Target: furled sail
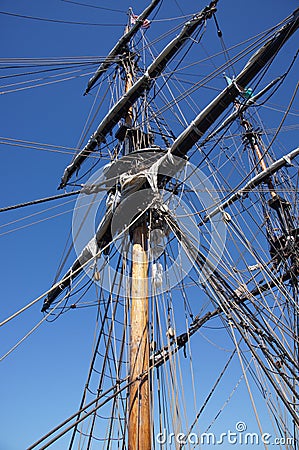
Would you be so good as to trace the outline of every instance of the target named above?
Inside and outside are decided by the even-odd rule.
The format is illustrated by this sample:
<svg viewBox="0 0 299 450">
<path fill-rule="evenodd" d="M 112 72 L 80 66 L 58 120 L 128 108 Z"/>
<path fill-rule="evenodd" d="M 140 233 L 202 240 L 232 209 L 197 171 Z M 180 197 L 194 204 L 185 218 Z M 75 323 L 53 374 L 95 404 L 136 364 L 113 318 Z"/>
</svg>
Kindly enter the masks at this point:
<svg viewBox="0 0 299 450">
<path fill-rule="evenodd" d="M 298 147 L 273 163 L 263 171 L 258 174 L 254 177 L 244 186 L 232 195 L 225 201 L 220 205 L 212 211 L 205 217 L 204 222 L 206 222 L 217 214 L 222 211 L 234 202 L 246 195 L 249 191 L 253 189 L 257 186 L 265 181 L 268 177 L 272 175 L 283 167 L 291 163 L 291 161 L 299 155 L 299 147 Z"/>
<path fill-rule="evenodd" d="M 107 70 L 114 61 L 117 56 L 121 54 L 125 47 L 143 25 L 144 22 L 155 8 L 162 0 L 153 0 L 151 4 L 140 14 L 134 24 L 120 39 L 115 46 L 108 55 L 103 63 L 99 67 L 95 73 L 90 79 L 84 94 L 85 96 L 99 79 L 103 73 L 107 71 Z"/>
<path fill-rule="evenodd" d="M 281 76 L 275 79 L 259 92 L 255 95 L 247 99 L 246 102 L 241 103 L 237 102 L 236 106 L 235 111 L 226 118 L 217 129 L 209 134 L 204 140 L 199 142 L 199 145 L 202 146 L 215 137 L 224 129 L 234 121 L 240 114 L 245 112 L 247 108 L 253 105 L 267 92 L 281 80 L 285 77 Z"/>
<path fill-rule="evenodd" d="M 165 48 L 152 63 L 145 72 L 143 76 L 135 83 L 129 91 L 125 93 L 104 118 L 93 135 L 83 149 L 76 156 L 72 162 L 65 170 L 59 188 L 64 188 L 71 177 L 80 167 L 84 161 L 97 147 L 100 143 L 105 142 L 105 137 L 111 131 L 121 118 L 125 117 L 130 106 L 132 106 L 143 93 L 145 89 L 149 89 L 154 79 L 160 75 L 169 62 L 186 43 L 200 25 L 215 12 L 215 7 L 218 0 L 210 3 L 210 5 L 204 9 L 185 24 L 181 31 Z"/>
<path fill-rule="evenodd" d="M 299 27 L 299 9 L 296 9 L 286 24 L 278 30 L 274 37 L 256 52 L 233 82 L 222 91 L 196 118 L 173 143 L 172 153 L 179 156 L 185 155 L 188 151 L 203 135 L 225 110 L 246 88 L 248 84 L 277 53 L 284 44 Z M 101 123 L 86 145 L 74 159 L 72 163 L 65 169 L 59 188 L 65 187 L 68 181 L 85 160 L 97 147 L 101 143 L 105 141 L 105 136 L 110 132 L 120 119 L 125 116 L 129 108 L 140 96 L 145 89 L 149 89 L 153 79 L 159 75 L 173 56 L 179 51 L 201 23 L 215 11 L 216 1 L 212 3 L 192 19 L 186 23 L 181 32 L 160 54 L 149 67 L 145 73 L 115 105 Z"/>
<path fill-rule="evenodd" d="M 178 156 L 184 156 L 192 147 L 204 134 L 234 100 L 242 93 L 243 93 L 248 85 L 253 79 L 278 52 L 299 26 L 299 9 L 295 10 L 290 19 L 283 27 L 279 29 L 272 39 L 271 39 L 255 53 L 232 83 L 223 90 L 195 119 L 181 134 L 174 142 L 171 149 L 172 153 Z"/>
<path fill-rule="evenodd" d="M 174 142 L 170 150 L 173 155 L 184 156 L 226 109 L 245 89 L 248 84 L 278 52 L 294 32 L 299 28 L 299 9 L 297 9 L 285 25 L 263 46 L 257 52 L 248 62 L 244 68 L 231 84 L 224 89 L 195 119 Z M 137 99 L 145 87 L 149 85 L 154 77 L 161 73 L 167 63 L 182 46 L 185 40 L 192 34 L 199 24 L 209 16 L 214 8 L 216 2 L 212 2 L 209 6 L 187 23 L 181 32 L 161 53 L 149 67 L 147 71 L 119 101 L 103 120 L 93 137 L 82 151 L 76 157 L 72 164 L 66 168 L 60 187 L 64 187 L 70 177 L 97 145 L 97 138 L 101 141 L 104 137 L 127 111 L 128 107 Z M 72 267 L 63 278 L 61 283 L 52 289 L 44 303 L 43 312 L 49 307 L 57 297 L 61 293 L 70 285 L 71 281 L 82 271 L 83 267 L 93 256 L 84 249 L 81 256 L 76 260 Z M 102 237 L 108 228 L 112 216 L 105 219 L 105 229 L 100 225 L 97 233 L 98 237 Z M 284 166 L 286 159 L 277 161 L 278 165 Z M 272 166 L 273 171 L 278 170 L 277 166 Z M 98 245 L 100 239 L 96 239 Z M 259 177 L 264 176 L 260 173 Z"/>
</svg>

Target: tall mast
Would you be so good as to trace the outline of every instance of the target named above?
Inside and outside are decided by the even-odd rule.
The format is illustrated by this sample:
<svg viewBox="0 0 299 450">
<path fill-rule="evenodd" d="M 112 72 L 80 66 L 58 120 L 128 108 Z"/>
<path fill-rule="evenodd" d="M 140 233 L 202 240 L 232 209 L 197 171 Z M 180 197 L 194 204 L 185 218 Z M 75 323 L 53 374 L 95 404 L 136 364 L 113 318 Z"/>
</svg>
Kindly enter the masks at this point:
<svg viewBox="0 0 299 450">
<path fill-rule="evenodd" d="M 137 226 L 133 232 L 132 282 L 131 291 L 130 320 L 130 376 L 131 380 L 137 380 L 130 385 L 129 400 L 128 437 L 128 450 L 151 450 L 150 418 L 150 395 L 149 376 L 148 372 L 149 366 L 149 347 L 148 324 L 148 281 L 147 277 L 148 273 L 147 248 L 147 224 L 145 218 L 141 224 Z"/>
<path fill-rule="evenodd" d="M 249 120 L 245 119 L 241 112 L 240 118 L 240 122 L 245 132 L 245 137 L 246 137 L 254 155 L 263 172 L 267 170 L 267 166 L 265 160 L 265 155 L 260 146 L 258 140 L 257 133 L 253 131 L 253 128 Z M 272 200 L 273 198 L 274 200 L 277 196 L 271 177 L 266 180 Z M 239 109 L 239 105 L 237 103 L 236 107 Z"/>
<path fill-rule="evenodd" d="M 233 83 L 226 87 L 190 124 L 175 140 L 170 149 L 172 154 L 185 157 L 194 144 L 198 142 L 209 128 L 246 88 L 248 84 L 278 52 L 299 26 L 299 9 L 297 9 L 288 20 L 286 24 L 276 32 L 274 36 L 262 46 L 248 62 L 239 75 L 235 78 Z M 86 158 L 95 150 L 97 146 L 121 119 L 127 116 L 130 108 L 150 85 L 153 80 L 161 73 L 169 61 L 192 35 L 197 26 L 212 15 L 215 10 L 216 0 L 191 20 L 187 22 L 181 32 L 160 54 L 150 66 L 142 77 L 132 85 L 124 96 L 119 100 L 102 121 L 84 148 L 76 156 L 71 164 L 65 169 L 60 188 L 65 187 L 70 178 L 80 167 Z M 93 257 L 87 246 L 60 282 L 53 286 L 45 300 L 42 311 L 46 311 L 56 298 L 69 286 L 71 282 L 81 271 L 83 264 Z M 112 214 L 109 210 L 99 228 L 96 235 L 97 245 L 102 242 L 105 234 L 110 225 Z M 244 193 L 241 189 L 221 206 L 226 207 Z M 246 188 L 252 188 L 261 181 L 267 172 L 263 171 L 261 178 L 252 180 Z M 218 212 L 219 206 L 206 217 L 206 221 Z M 297 150 L 290 155 L 293 159 L 297 154 Z M 279 167 L 284 166 L 284 162 L 278 161 Z M 274 171 L 278 168 L 274 165 L 269 172 Z M 253 97 L 249 102 L 258 97 Z M 212 134 L 207 137 L 211 138 Z"/>
<path fill-rule="evenodd" d="M 129 360 L 130 380 L 135 380 L 130 384 L 129 393 L 128 426 L 128 450 L 151 450 L 150 417 L 150 404 L 149 367 L 148 306 L 148 288 L 147 231 L 147 225 L 146 218 L 142 218 L 141 223 L 137 224 L 132 233 L 132 261 L 131 284 L 130 319 Z M 126 75 L 125 82 L 125 92 L 127 93 L 131 88 L 133 84 L 134 74 L 134 68 L 131 63 L 125 66 Z M 125 120 L 126 124 L 131 127 L 133 122 L 133 107 L 131 106 L 128 110 Z M 129 33 L 130 26 L 128 25 L 125 31 L 126 34 Z"/>
<path fill-rule="evenodd" d="M 180 50 L 184 45 L 188 43 L 193 34 L 207 19 L 211 18 L 216 9 L 217 0 L 213 0 L 210 4 L 190 20 L 186 22 L 181 31 L 161 52 L 146 70 L 145 72 L 117 102 L 104 118 L 85 146 L 75 157 L 70 165 L 66 167 L 60 184 L 59 189 L 64 188 L 71 177 L 80 167 L 87 157 L 98 148 L 101 143 L 105 142 L 106 137 L 112 130 L 119 121 L 127 116 L 129 108 L 138 100 L 145 90 L 149 90 L 156 78 L 160 75 L 171 60 Z M 116 46 L 119 50 L 119 45 Z"/>
<path fill-rule="evenodd" d="M 105 60 L 99 67 L 96 72 L 89 81 L 86 89 L 84 95 L 86 95 L 99 79 L 103 73 L 105 73 L 114 61 L 116 61 L 126 46 L 131 40 L 141 27 L 142 27 L 143 23 L 160 2 L 162 0 L 152 0 L 151 4 L 141 13 L 135 23 L 132 27 L 127 27 L 124 34 L 114 47 L 110 52 Z"/>
<path fill-rule="evenodd" d="M 129 64 L 124 67 L 126 75 L 125 78 L 125 93 L 126 93 L 130 90 L 133 85 L 133 77 L 132 68 L 130 64 Z M 132 106 L 130 106 L 127 113 L 125 120 L 126 124 L 130 126 L 132 126 L 133 116 L 133 110 Z M 130 26 L 128 24 L 125 30 L 125 35 L 127 35 L 128 34 L 130 30 Z"/>
<path fill-rule="evenodd" d="M 275 210 L 282 229 L 282 233 L 287 235 L 292 231 L 293 227 L 292 219 L 289 213 L 289 209 L 290 205 L 286 200 L 278 195 L 274 184 L 271 175 L 264 181 L 268 186 L 271 199 L 268 203 L 271 208 Z M 265 160 L 265 152 L 263 142 L 258 138 L 258 133 L 254 131 L 252 125 L 249 120 L 244 118 L 244 117 L 241 111 L 240 116 L 240 123 L 244 130 L 247 141 L 258 164 L 264 173 L 269 169 Z M 240 105 L 236 104 L 237 108 Z"/>
</svg>

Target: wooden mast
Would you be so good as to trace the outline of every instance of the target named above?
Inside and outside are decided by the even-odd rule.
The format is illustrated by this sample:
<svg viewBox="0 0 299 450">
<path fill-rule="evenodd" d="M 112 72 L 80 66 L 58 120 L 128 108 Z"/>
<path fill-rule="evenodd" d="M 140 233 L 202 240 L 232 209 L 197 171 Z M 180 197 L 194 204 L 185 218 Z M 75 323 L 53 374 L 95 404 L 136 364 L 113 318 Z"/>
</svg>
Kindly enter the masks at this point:
<svg viewBox="0 0 299 450">
<path fill-rule="evenodd" d="M 252 132 L 252 127 L 249 121 L 244 119 L 243 115 L 241 113 L 241 125 L 244 129 L 246 134 L 245 134 L 248 139 L 250 146 L 253 152 L 256 156 L 258 161 L 258 163 L 263 171 L 267 170 L 267 166 L 264 157 L 265 156 L 261 150 L 259 146 L 256 137 L 256 133 Z M 266 180 L 267 186 L 268 184 L 270 194 L 272 198 L 272 199 L 276 199 L 277 195 L 274 186 L 270 177 Z"/>
<path fill-rule="evenodd" d="M 130 317 L 131 330 L 130 341 L 130 374 L 131 380 L 138 379 L 130 387 L 129 401 L 128 436 L 128 446 L 129 450 L 151 450 L 150 417 L 150 398 L 149 377 L 148 373 L 149 367 L 149 348 L 148 325 L 148 264 L 146 251 L 147 247 L 147 226 L 144 220 L 142 224 L 138 225 L 133 232 L 132 282 Z M 140 377 L 143 372 L 144 376 Z"/>
<path fill-rule="evenodd" d="M 149 367 L 149 346 L 148 323 L 148 271 L 147 248 L 147 227 L 146 218 L 139 223 L 133 231 L 132 244 L 133 246 L 132 255 L 131 291 L 130 314 L 130 341 L 129 350 L 130 380 L 136 380 L 130 385 L 129 392 L 128 425 L 128 450 L 151 450 L 150 415 L 150 404 Z M 133 84 L 133 70 L 130 64 L 125 68 L 126 72 L 125 90 L 127 93 Z M 133 114 L 133 110 L 130 106 L 126 118 L 126 124 L 132 127 Z M 128 25 L 126 33 L 130 30 Z"/>
</svg>

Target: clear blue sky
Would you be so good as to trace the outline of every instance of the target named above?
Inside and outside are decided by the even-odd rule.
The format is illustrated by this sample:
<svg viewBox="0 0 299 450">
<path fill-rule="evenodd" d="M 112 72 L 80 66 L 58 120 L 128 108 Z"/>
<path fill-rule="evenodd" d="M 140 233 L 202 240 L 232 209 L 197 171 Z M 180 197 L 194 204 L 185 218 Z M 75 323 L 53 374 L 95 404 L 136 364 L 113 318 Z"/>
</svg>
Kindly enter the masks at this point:
<svg viewBox="0 0 299 450">
<path fill-rule="evenodd" d="M 85 381 L 93 336 L 94 310 L 83 309 L 69 314 L 51 324 L 44 324 L 15 351 L 1 363 L 0 404 L 0 450 L 21 450 L 76 410 Z M 30 16 L 78 22 L 115 24 L 115 26 L 87 26 L 44 22 L 0 14 L 1 58 L 36 58 L 90 56 L 105 55 L 122 33 L 126 20 L 126 12 L 131 5 L 137 14 L 149 3 L 145 0 L 134 1 L 120 0 L 90 0 L 86 3 L 123 11 L 123 13 L 83 7 L 59 0 L 29 0 L 22 2 L 15 0 L 1 0 L 0 11 Z M 4 319 L 48 289 L 53 280 L 70 227 L 72 214 L 70 202 L 69 207 L 63 207 L 52 210 L 53 215 L 70 209 L 69 213 L 11 232 L 10 230 L 49 216 L 49 212 L 6 226 L 7 223 L 42 210 L 44 206 L 0 214 L 1 264 L 1 296 L 0 319 Z M 1 106 L 0 136 L 67 147 L 76 147 L 94 97 L 82 97 L 89 76 L 82 76 L 60 83 L 10 92 L 22 86 L 7 86 L 17 82 L 17 78 L 0 78 Z M 0 207 L 55 194 L 62 172 L 71 159 L 71 155 L 0 144 L 0 167 L 2 191 Z M 296 0 L 283 1 L 279 0 L 250 1 L 220 0 L 218 17 L 227 47 L 271 27 L 291 13 L 298 5 Z M 39 303 L 0 330 L 1 356 L 42 318 Z M 205 1 L 183 0 L 164 0 L 160 18 L 182 16 L 178 3 L 185 14 L 199 10 L 205 5 Z M 284 50 L 286 59 L 295 52 L 297 36 Z M 285 142 L 291 151 L 296 144 L 294 131 Z M 289 97 L 279 99 L 285 107 Z M 163 22 L 156 25 L 163 31 Z"/>
</svg>

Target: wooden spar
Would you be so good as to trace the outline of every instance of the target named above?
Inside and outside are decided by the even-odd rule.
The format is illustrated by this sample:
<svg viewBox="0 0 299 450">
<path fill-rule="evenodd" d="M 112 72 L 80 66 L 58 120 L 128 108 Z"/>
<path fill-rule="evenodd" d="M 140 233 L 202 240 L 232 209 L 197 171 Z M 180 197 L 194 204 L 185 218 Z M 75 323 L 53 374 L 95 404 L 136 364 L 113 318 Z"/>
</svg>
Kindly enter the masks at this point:
<svg viewBox="0 0 299 450">
<path fill-rule="evenodd" d="M 256 134 L 252 131 L 252 127 L 249 121 L 244 119 L 242 113 L 241 115 L 241 125 L 244 129 L 249 142 L 251 148 L 254 155 L 257 157 L 258 162 L 263 172 L 267 171 L 267 166 L 264 157 L 265 156 L 261 150 L 259 146 L 257 141 Z M 270 194 L 273 200 L 277 197 L 277 196 L 271 177 L 270 177 L 266 180 L 267 186 L 268 184 Z"/>
<path fill-rule="evenodd" d="M 253 55 L 240 73 L 236 77 L 233 82 L 228 86 L 203 110 L 199 114 L 181 134 L 177 138 L 173 143 L 171 149 L 171 153 L 177 156 L 186 156 L 188 152 L 200 139 L 210 127 L 220 116 L 226 109 L 246 88 L 250 82 L 262 69 L 271 59 L 275 57 L 278 52 L 295 31 L 299 28 L 299 8 L 293 13 L 289 22 L 277 31 L 274 36 L 270 39 Z"/>
<path fill-rule="evenodd" d="M 201 224 L 208 221 L 217 214 L 221 212 L 230 205 L 239 199 L 246 195 L 257 186 L 264 182 L 267 178 L 275 173 L 283 167 L 291 163 L 292 160 L 299 155 L 299 147 L 298 147 L 292 151 L 276 161 L 269 166 L 266 170 L 261 172 L 254 177 L 249 181 L 245 185 L 226 200 L 214 209 L 206 216 Z"/>
<path fill-rule="evenodd" d="M 211 18 L 218 0 L 213 0 L 208 7 L 204 8 L 201 12 L 197 14 L 190 20 L 186 22 L 181 31 L 161 52 L 157 57 L 145 71 L 145 72 L 131 87 L 115 104 L 104 118 L 85 146 L 75 157 L 70 165 L 65 170 L 59 188 L 60 189 L 66 186 L 67 182 L 90 154 L 95 151 L 100 143 L 105 142 L 105 138 L 119 121 L 127 116 L 128 110 L 140 97 L 143 93 L 145 89 L 149 90 L 153 82 L 162 72 L 169 62 L 189 40 L 200 25 L 202 25 L 209 18 Z"/>
<path fill-rule="evenodd" d="M 148 317 L 148 277 L 147 244 L 147 224 L 145 219 L 134 229 L 132 243 L 133 247 L 132 252 L 131 296 L 130 309 L 130 341 L 129 348 L 130 380 L 137 380 L 129 386 L 128 433 L 128 450 L 151 450 L 150 417 L 150 397 L 149 376 L 148 372 L 150 363 L 149 354 Z M 125 69 L 126 73 L 125 88 L 125 92 L 129 91 L 133 84 L 133 69 L 129 64 Z M 128 110 L 125 120 L 127 125 L 132 126 L 133 118 L 133 107 L 131 106 Z M 143 373 L 147 374 L 144 376 L 139 376 Z M 128 26 L 125 33 L 129 32 Z"/>
<path fill-rule="evenodd" d="M 147 226 L 145 220 L 142 224 L 137 226 L 133 233 L 132 281 L 131 294 L 130 322 L 131 326 L 130 337 L 130 375 L 131 379 L 138 379 L 130 386 L 129 401 L 128 434 L 128 450 L 151 450 L 150 415 L 150 391 L 148 369 L 149 371 L 149 347 L 148 324 L 148 264 L 146 251 L 147 249 Z M 142 373 L 147 374 L 142 377 Z"/>
<path fill-rule="evenodd" d="M 282 80 L 283 76 L 279 76 L 268 84 L 268 85 L 259 92 L 252 97 L 245 102 L 247 103 L 239 104 L 239 108 L 235 108 L 235 111 L 222 122 L 220 126 L 219 126 L 204 139 L 199 141 L 198 144 L 200 147 L 204 145 L 217 135 L 232 122 L 242 113 L 249 107 L 255 104 L 258 99 L 260 98 L 281 80 Z"/>
<path fill-rule="evenodd" d="M 132 27 L 127 27 L 125 33 L 108 55 L 104 62 L 100 65 L 96 72 L 89 81 L 84 95 L 86 95 L 94 85 L 98 81 L 102 74 L 106 72 L 111 65 L 119 56 L 133 37 L 142 26 L 144 21 L 156 7 L 160 2 L 162 0 L 153 0 L 149 6 L 141 13 L 135 23 Z"/>
<path fill-rule="evenodd" d="M 126 74 L 125 85 L 125 93 L 126 93 L 130 90 L 133 85 L 133 76 L 131 68 L 129 64 L 128 67 L 124 67 L 125 69 Z M 133 108 L 134 107 L 130 106 L 127 113 L 125 120 L 127 125 L 132 126 L 133 116 Z M 128 34 L 130 30 L 129 24 L 125 30 L 125 34 Z"/>
<path fill-rule="evenodd" d="M 299 8 L 293 14 L 291 19 L 251 58 L 232 84 L 219 94 L 195 119 L 178 137 L 172 145 L 171 152 L 178 156 L 185 156 L 192 147 L 203 135 L 240 93 L 240 89 L 245 89 L 248 84 L 278 52 L 299 26 Z M 87 157 L 94 152 L 100 143 L 105 141 L 106 135 L 110 133 L 114 127 L 127 113 L 128 109 L 141 95 L 145 89 L 149 89 L 154 79 L 161 74 L 168 63 L 191 37 L 193 33 L 207 18 L 211 17 L 215 9 L 216 0 L 209 5 L 209 7 L 187 22 L 177 37 L 173 39 L 147 69 L 143 75 L 131 88 L 114 106 L 104 118 L 85 146 L 75 157 L 70 165 L 66 167 L 58 189 L 64 188 L 71 177 L 80 167 Z"/>
</svg>

